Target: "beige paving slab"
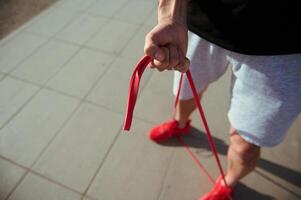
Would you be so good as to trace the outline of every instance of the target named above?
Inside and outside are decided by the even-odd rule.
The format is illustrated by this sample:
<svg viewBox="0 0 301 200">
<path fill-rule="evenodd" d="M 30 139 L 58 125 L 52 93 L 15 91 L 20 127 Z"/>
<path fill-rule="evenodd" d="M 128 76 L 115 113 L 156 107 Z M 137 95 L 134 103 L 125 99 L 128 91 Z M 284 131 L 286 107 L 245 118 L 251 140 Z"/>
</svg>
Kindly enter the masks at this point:
<svg viewBox="0 0 301 200">
<path fill-rule="evenodd" d="M 136 34 L 133 39 L 129 42 L 124 50 L 123 50 L 121 55 L 125 57 L 133 58 L 137 60 L 139 60 L 142 54 L 143 56 L 144 54 L 144 49 L 145 37 L 147 34 L 152 28 L 149 26 L 143 26 Z"/>
<path fill-rule="evenodd" d="M 2 46 L 10 40 L 17 36 L 17 35 L 21 33 L 21 30 L 20 32 L 17 28 L 16 30 L 11 32 L 11 33 L 7 35 L 3 38 L 0 40 L 0 48 Z"/>
<path fill-rule="evenodd" d="M 282 199 L 296 199 L 301 198 L 301 190 L 300 186 L 301 184 L 300 165 L 301 157 L 299 153 L 300 151 L 300 146 L 298 141 L 300 141 L 300 129 L 298 123 L 299 118 L 292 125 L 288 131 L 287 136 L 282 144 L 276 147 L 272 148 L 263 148 L 262 151 L 261 159 L 259 160 L 257 169 L 260 173 L 255 173 L 270 182 L 272 185 L 270 189 L 268 189 L 267 194 L 270 194 L 274 197 L 283 196 Z M 251 188 L 259 189 L 256 184 L 252 185 L 250 184 Z M 251 183 L 255 183 L 256 180 L 248 179 Z M 265 190 L 258 190 L 263 192 Z"/>
<path fill-rule="evenodd" d="M 283 199 L 296 200 L 300 199 L 300 189 L 299 187 L 298 193 L 294 192 L 292 188 L 287 188 L 283 187 L 281 183 L 279 185 L 278 181 L 269 176 L 264 175 L 264 173 L 255 173 L 254 172 L 243 179 L 242 178 L 241 184 L 237 185 L 237 190 L 233 198 L 250 200 L 255 199 L 268 199 L 266 200 L 275 199 Z M 259 171 L 261 172 L 261 170 L 257 170 Z"/>
<path fill-rule="evenodd" d="M 51 40 L 44 45 L 41 49 L 28 58 L 12 72 L 12 75 L 19 77 L 23 79 L 37 83 L 42 85 L 48 81 L 52 76 L 62 68 L 63 64 L 67 62 L 70 58 L 80 47 L 73 45 L 60 42 L 56 40 Z"/>
<path fill-rule="evenodd" d="M 111 144 L 118 133 L 122 124 L 123 116 L 115 114 L 107 110 L 88 104 L 84 103 L 57 137 L 47 151 L 41 158 L 34 167 L 35 170 L 51 178 L 80 192 L 84 192 L 93 176 L 104 158 Z"/>
<path fill-rule="evenodd" d="M 100 29 L 107 21 L 106 19 L 98 17 L 98 18 L 92 16 L 90 15 L 85 14 L 81 15 L 70 24 L 57 34 L 56 37 L 73 43 L 80 44 L 80 45 L 84 43 Z"/>
<path fill-rule="evenodd" d="M 0 199 L 5 199 L 10 192 L 20 179 L 23 175 L 25 172 L 25 170 L 15 165 L 14 165 L 7 161 L 2 159 L 0 159 L 0 189 L 1 187 L 0 195 Z"/>
<path fill-rule="evenodd" d="M 31 2 L 27 1 L 22 5 L 24 5 L 24 9 L 17 5 L 20 3 L 16 2 L 9 3 L 15 6 L 11 6 L 11 8 L 14 10 L 12 11 L 19 12 L 13 17 L 17 19 L 23 16 L 24 14 L 24 17 L 25 18 L 20 20 L 22 21 L 17 20 L 15 25 L 18 24 L 18 27 L 14 27 L 17 28 L 4 37 L 0 42 L 0 46 L 4 44 L 8 41 L 13 38 L 17 35 L 21 33 L 22 33 L 23 30 L 31 25 L 41 18 L 41 17 L 46 15 L 54 9 L 55 9 L 56 5 L 57 2 L 51 2 L 51 5 L 48 5 L 47 8 L 41 11 L 40 8 L 33 8 L 33 6 L 41 7 L 39 6 L 45 6 L 44 2 L 38 3 L 36 4 L 38 5 L 33 5 L 34 4 Z M 30 12 L 33 11 L 35 12 L 35 16 L 32 16 L 32 15 L 32 13 L 26 13 L 25 14 L 25 10 L 27 10 L 26 12 Z M 31 16 L 31 18 L 29 20 L 27 18 L 29 17 L 27 16 Z M 30 9 L 26 8 L 28 7 L 32 7 Z M 27 4 L 32 4 L 32 5 L 25 5 Z M 28 21 L 24 21 L 24 20 L 25 19 L 26 20 L 28 20 Z M 22 24 L 19 23 L 22 22 Z M 39 13 L 36 12 L 38 11 Z"/>
<path fill-rule="evenodd" d="M 46 15 L 41 16 L 37 21 L 33 23 L 27 28 L 26 27 L 26 31 L 37 33 L 49 36 L 53 36 L 54 35 L 61 30 L 68 24 L 76 17 L 77 13 L 76 11 L 64 8 L 59 7 L 55 7 L 57 8 L 53 9 Z"/>
<path fill-rule="evenodd" d="M 98 0 L 60 0 L 57 4 L 58 7 L 66 8 L 71 9 L 77 11 L 83 11 L 90 7 L 91 5 L 97 1 Z"/>
<path fill-rule="evenodd" d="M 144 23 L 146 19 L 151 13 L 154 10 L 155 6 L 154 2 L 150 1 L 132 0 L 130 1 L 128 1 L 123 8 L 118 11 L 114 16 L 114 18 L 131 23 L 135 23 L 139 24 Z"/>
<path fill-rule="evenodd" d="M 15 37 L 10 40 L 0 47 L 0 71 L 3 72 L 8 72 L 15 68 L 17 64 L 18 64 L 31 54 L 34 51 L 45 42 L 46 42 L 47 38 L 41 36 L 37 36 L 29 33 L 24 33 L 24 32 L 19 34 Z"/>
<path fill-rule="evenodd" d="M 41 12 L 34 16 L 32 18 L 17 29 L 19 31 L 24 31 L 29 27 L 34 24 L 38 23 L 39 20 L 44 18 L 48 15 L 53 11 L 59 9 L 57 5 L 57 4 L 62 1 L 61 0 L 57 0 L 59 1 L 54 2 Z"/>
<path fill-rule="evenodd" d="M 147 17 L 147 19 L 145 23 L 145 24 L 150 26 L 153 27 L 157 24 L 157 11 L 155 11 L 157 10 L 153 11 L 151 15 Z"/>
<path fill-rule="evenodd" d="M 110 17 L 114 16 L 116 12 L 120 10 L 128 0 L 116 0 L 112 1 L 102 0 L 98 0 L 89 7 L 86 11 L 86 12 L 95 16 Z"/>
<path fill-rule="evenodd" d="M 301 152 L 300 142 L 299 142 L 301 138 L 300 135 L 300 127 L 297 121 L 301 119 L 301 115 L 296 120 L 291 126 L 287 133 L 286 137 L 282 143 L 275 148 L 265 148 L 261 155 L 265 158 L 268 158 L 271 162 L 275 163 L 279 163 L 281 165 L 285 166 L 290 169 L 297 171 L 300 170 L 301 165 L 300 167 L 301 155 L 297 152 Z M 281 153 L 285 152 L 286 157 Z"/>
<path fill-rule="evenodd" d="M 160 190 L 169 161 L 172 154 L 172 148 L 165 147 L 157 145 L 151 142 L 147 137 L 146 131 L 150 128 L 150 125 L 135 119 L 131 133 L 121 133 L 117 141 L 88 192 L 88 195 L 96 199 L 116 200 L 133 199 L 142 199 L 151 200 L 156 199 Z"/>
<path fill-rule="evenodd" d="M 78 194 L 64 188 L 46 180 L 36 175 L 29 173 L 17 188 L 15 192 L 10 196 L 9 200 L 43 200 L 80 200 L 81 197 L 82 196 Z"/>
<path fill-rule="evenodd" d="M 174 98 L 172 92 L 172 88 L 173 72 L 167 71 L 161 73 L 156 70 L 154 70 L 151 78 L 149 82 L 146 86 L 141 95 L 137 100 L 135 111 L 134 115 L 149 121 L 158 123 L 171 118 L 173 109 Z M 147 70 L 152 70 L 151 68 Z"/>
<path fill-rule="evenodd" d="M 78 54 L 74 56 L 54 78 L 50 80 L 50 81 L 47 85 L 52 88 L 69 94 L 81 98 L 83 98 L 91 88 L 95 82 L 102 74 L 111 62 L 113 57 L 109 55 L 95 51 L 87 49 L 82 49 Z"/>
<path fill-rule="evenodd" d="M 182 145 L 182 144 L 175 139 L 175 154 L 169 168 L 168 174 L 167 174 L 164 186 L 162 188 L 162 192 L 159 199 L 161 200 L 170 199 L 180 200 L 185 199 L 198 199 L 204 194 L 212 189 L 213 185 L 203 171 L 199 168 L 195 162 L 190 156 L 187 151 Z M 189 135 L 182 137 L 182 140 L 186 143 L 205 169 L 215 181 L 219 175 L 219 172 L 214 158 L 210 150 L 210 147 L 205 134 L 199 130 L 194 128 Z M 223 168 L 226 169 L 226 156 L 227 146 L 223 140 L 216 139 L 216 144 L 219 155 Z"/>
<path fill-rule="evenodd" d="M 177 148 L 175 153 L 175 157 L 172 162 L 164 185 L 162 189 L 162 192 L 159 199 L 161 200 L 170 199 L 178 200 L 189 199 L 198 200 L 202 192 L 202 188 L 209 190 L 212 185 L 207 181 L 207 177 L 204 176 L 193 162 L 190 157 L 186 154 L 185 150 L 181 148 Z"/>
<path fill-rule="evenodd" d="M 0 154 L 16 162 L 25 166 L 30 166 L 43 149 L 56 133 L 79 103 L 77 100 L 65 96 L 46 90 L 41 90 L 31 101 L 13 120 L 2 129 L 0 131 Z"/>
<path fill-rule="evenodd" d="M 0 127 L 2 127 L 6 121 L 24 105 L 26 101 L 28 101 L 31 96 L 38 90 L 38 87 L 24 82 L 8 77 L 1 81 L 0 82 Z"/>
<path fill-rule="evenodd" d="M 105 106 L 113 110 L 118 111 L 125 111 L 127 99 L 129 83 L 130 83 L 130 78 L 137 62 L 137 60 L 125 58 L 119 58 L 111 65 L 109 70 L 101 80 L 97 83 L 96 87 L 92 90 L 87 99 L 92 102 Z M 150 70 L 146 70 L 141 81 L 140 89 L 141 87 L 142 89 L 150 76 L 152 71 Z"/>
<path fill-rule="evenodd" d="M 134 25 L 124 23 L 119 21 L 113 20 L 112 20 L 108 23 L 93 37 L 88 41 L 86 45 L 90 47 L 96 48 L 110 53 L 115 53 L 115 54 L 119 53 L 124 46 L 125 46 L 129 39 L 133 36 L 136 31 L 138 27 Z"/>
</svg>

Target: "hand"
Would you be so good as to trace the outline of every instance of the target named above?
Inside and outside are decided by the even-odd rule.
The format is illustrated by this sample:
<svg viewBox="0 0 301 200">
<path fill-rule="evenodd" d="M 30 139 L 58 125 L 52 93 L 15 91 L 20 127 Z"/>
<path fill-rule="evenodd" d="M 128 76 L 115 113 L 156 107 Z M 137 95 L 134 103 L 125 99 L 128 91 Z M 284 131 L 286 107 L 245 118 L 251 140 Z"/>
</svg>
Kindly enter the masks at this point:
<svg viewBox="0 0 301 200">
<path fill-rule="evenodd" d="M 189 60 L 185 57 L 187 49 L 188 43 L 188 31 L 186 25 L 183 24 L 174 20 L 170 20 L 162 20 L 146 35 L 144 50 L 145 54 L 153 58 L 154 59 L 151 64 L 151 68 L 155 68 L 160 71 L 167 70 L 177 70 L 181 72 L 187 72 L 189 65 Z"/>
</svg>

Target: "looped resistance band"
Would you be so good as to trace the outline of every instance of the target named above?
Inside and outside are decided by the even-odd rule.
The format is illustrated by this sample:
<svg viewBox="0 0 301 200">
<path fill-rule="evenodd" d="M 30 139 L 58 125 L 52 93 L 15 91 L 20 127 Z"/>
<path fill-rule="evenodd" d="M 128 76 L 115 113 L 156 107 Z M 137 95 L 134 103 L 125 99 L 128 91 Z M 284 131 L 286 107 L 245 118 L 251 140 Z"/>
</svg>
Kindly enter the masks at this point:
<svg viewBox="0 0 301 200">
<path fill-rule="evenodd" d="M 138 63 L 135 68 L 130 81 L 130 85 L 128 93 L 128 98 L 127 107 L 123 130 L 130 131 L 133 115 L 134 109 L 136 101 L 138 95 L 140 80 L 144 71 L 148 65 L 152 60 L 152 58 L 148 56 L 144 56 Z M 204 112 L 200 102 L 198 94 L 189 69 L 186 74 L 188 80 L 194 97 L 194 101 L 201 117 L 204 128 L 208 138 L 211 149 L 216 161 L 219 170 L 225 184 L 227 186 L 225 179 L 225 175 L 221 165 L 220 160 L 218 156 L 214 141 L 211 134 Z M 179 136 L 178 138 L 181 144 L 185 147 L 189 154 L 196 163 L 201 170 L 206 174 L 210 181 L 214 184 L 214 180 L 206 171 L 197 158 L 192 152 L 189 148 Z M 183 74 L 182 72 L 177 93 L 174 106 L 175 108 L 179 100 L 179 96 L 183 78 Z"/>
</svg>

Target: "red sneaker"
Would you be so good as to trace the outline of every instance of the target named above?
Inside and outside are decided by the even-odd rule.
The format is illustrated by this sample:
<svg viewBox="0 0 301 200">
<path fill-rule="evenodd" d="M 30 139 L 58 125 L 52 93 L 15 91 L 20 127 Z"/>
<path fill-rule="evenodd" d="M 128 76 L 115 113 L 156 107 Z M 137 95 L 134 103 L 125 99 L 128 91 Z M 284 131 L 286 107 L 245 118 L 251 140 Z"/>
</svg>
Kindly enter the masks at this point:
<svg viewBox="0 0 301 200">
<path fill-rule="evenodd" d="M 189 120 L 186 124 L 184 128 L 179 128 L 179 125 L 177 120 L 173 119 L 158 125 L 151 129 L 149 134 L 149 138 L 154 141 L 157 142 L 162 142 L 175 136 L 181 135 L 188 134 L 191 129 L 191 125 L 190 124 L 191 120 Z"/>
<path fill-rule="evenodd" d="M 223 180 L 222 177 L 219 177 L 215 184 L 214 188 L 208 193 L 201 197 L 200 200 L 231 200 L 232 198 L 233 192 L 233 188 L 222 185 Z"/>
</svg>

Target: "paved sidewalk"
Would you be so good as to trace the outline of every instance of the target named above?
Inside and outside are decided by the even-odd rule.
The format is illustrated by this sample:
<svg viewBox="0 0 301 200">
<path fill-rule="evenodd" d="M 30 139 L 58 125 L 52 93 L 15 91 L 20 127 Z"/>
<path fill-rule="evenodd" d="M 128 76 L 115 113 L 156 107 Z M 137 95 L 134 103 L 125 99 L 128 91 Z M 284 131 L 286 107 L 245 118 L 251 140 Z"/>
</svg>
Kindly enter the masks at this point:
<svg viewBox="0 0 301 200">
<path fill-rule="evenodd" d="M 143 78 L 131 134 L 121 131 L 130 75 L 134 65 L 143 52 L 144 36 L 156 22 L 156 0 L 61 0 L 0 41 L 0 200 L 152 200 L 196 200 L 212 187 L 175 139 L 163 145 L 152 144 L 147 137 L 147 132 L 154 124 L 170 117 L 174 98 L 171 93 L 172 73 L 168 72 L 163 73 L 147 70 Z M 292 200 L 301 199 L 301 118 L 299 117 L 289 131 L 289 135 L 283 144 L 275 148 L 263 150 L 261 159 L 254 173 L 244 179 L 237 189 L 235 199 Z M 229 98 L 230 70 L 221 79 L 210 87 L 203 102 L 210 125 L 215 137 L 219 153 L 225 168 L 226 152 L 228 141 L 228 122 L 226 116 Z M 184 138 L 198 156 L 203 164 L 214 177 L 219 176 L 198 116 L 196 112 L 193 117 L 194 130 L 192 134 Z"/>
</svg>

